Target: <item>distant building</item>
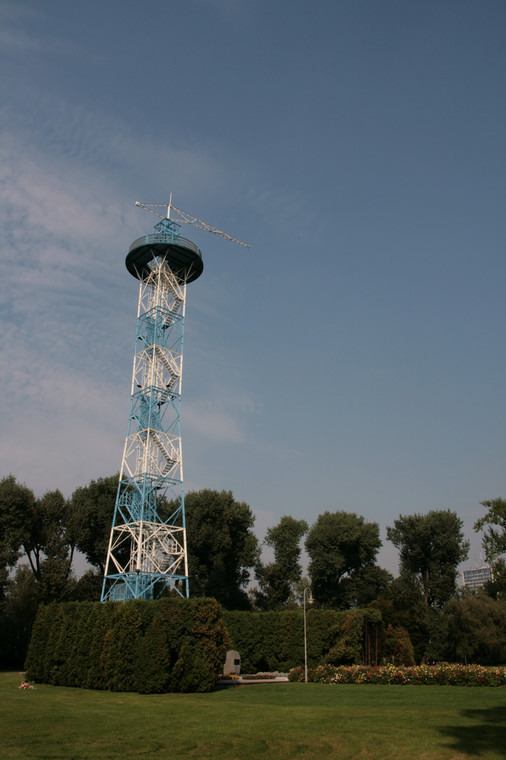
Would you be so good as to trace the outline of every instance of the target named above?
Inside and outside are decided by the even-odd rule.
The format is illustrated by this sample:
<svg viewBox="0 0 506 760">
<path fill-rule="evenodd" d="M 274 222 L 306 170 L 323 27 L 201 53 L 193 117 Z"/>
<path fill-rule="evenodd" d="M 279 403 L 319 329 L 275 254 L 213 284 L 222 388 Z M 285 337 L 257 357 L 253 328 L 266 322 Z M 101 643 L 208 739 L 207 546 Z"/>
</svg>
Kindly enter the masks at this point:
<svg viewBox="0 0 506 760">
<path fill-rule="evenodd" d="M 493 574 L 490 566 L 482 566 L 479 567 L 463 571 L 463 583 L 464 587 L 470 590 L 476 590 L 484 587 L 486 583 L 493 580 Z"/>
</svg>

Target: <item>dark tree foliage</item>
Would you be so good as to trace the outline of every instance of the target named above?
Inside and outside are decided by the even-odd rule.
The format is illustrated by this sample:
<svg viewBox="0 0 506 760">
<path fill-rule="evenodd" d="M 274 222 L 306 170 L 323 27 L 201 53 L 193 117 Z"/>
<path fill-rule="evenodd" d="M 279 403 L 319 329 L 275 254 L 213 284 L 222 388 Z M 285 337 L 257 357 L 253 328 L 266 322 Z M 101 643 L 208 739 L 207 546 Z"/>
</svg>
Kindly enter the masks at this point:
<svg viewBox="0 0 506 760">
<path fill-rule="evenodd" d="M 493 580 L 487 584 L 486 590 L 493 598 L 504 598 L 506 594 L 506 561 L 501 555 L 506 554 L 506 500 L 498 498 L 481 502 L 482 506 L 487 507 L 487 513 L 475 523 L 474 528 L 476 532 L 483 531 L 482 543 L 487 560 L 493 568 Z"/>
<path fill-rule="evenodd" d="M 213 597 L 228 609 L 245 609 L 250 606 L 246 590 L 251 570 L 255 568 L 259 561 L 259 549 L 257 539 L 253 532 L 254 517 L 250 507 L 245 502 L 237 502 L 230 491 L 203 490 L 196 492 L 191 492 L 185 497 L 190 593 L 192 597 L 199 596 Z"/>
<path fill-rule="evenodd" d="M 494 600 L 481 592 L 459 598 L 451 599 L 445 609 L 445 614 L 449 620 L 447 639 L 447 656 L 452 660 L 456 659 L 465 663 L 476 663 L 486 665 L 498 665 L 506 662 L 506 602 L 502 599 Z"/>
<path fill-rule="evenodd" d="M 119 475 L 118 474 L 103 478 L 99 478 L 90 482 L 88 486 L 77 488 L 73 493 L 71 499 L 73 535 L 76 548 L 84 554 L 89 564 L 104 573 L 109 539 L 113 518 L 117 492 Z"/>
<path fill-rule="evenodd" d="M 62 563 L 66 562 L 66 577 L 69 575 L 71 563 L 71 553 L 68 541 L 66 523 L 69 511 L 69 506 L 60 490 L 46 492 L 41 499 L 36 499 L 32 507 L 23 540 L 23 548 L 36 579 L 40 581 L 43 573 L 43 565 L 49 560 L 61 564 L 60 570 L 64 570 Z"/>
<path fill-rule="evenodd" d="M 381 612 L 383 621 L 386 626 L 390 625 L 394 628 L 402 628 L 408 631 L 414 650 L 415 659 L 419 662 L 425 658 L 427 643 L 430 637 L 427 610 L 422 592 L 414 577 L 410 574 L 401 574 L 398 578 L 394 579 L 390 585 L 371 605 L 378 608 Z"/>
<path fill-rule="evenodd" d="M 5 665 L 22 665 L 37 606 L 41 602 L 49 602 L 54 599 L 68 599 L 71 595 L 74 581 L 71 571 L 72 554 L 67 532 L 68 503 L 59 490 L 48 491 L 40 499 L 35 499 L 32 491 L 25 486 L 17 483 L 11 474 L 0 482 L 0 597 L 3 601 L 0 611 L 2 619 L 0 624 L 5 634 L 1 657 Z M 15 574 L 9 578 L 8 571 L 23 556 L 29 562 L 18 567 Z"/>
<path fill-rule="evenodd" d="M 494 599 L 506 599 L 506 562 L 502 557 L 492 562 L 493 575 L 492 579 L 485 584 L 483 588 L 484 592 Z"/>
<path fill-rule="evenodd" d="M 336 644 L 332 648 L 328 654 L 326 660 L 329 664 L 377 664 L 377 653 L 375 645 L 371 653 L 370 640 L 367 647 L 364 647 L 364 632 L 377 630 L 378 634 L 381 627 L 381 612 L 373 607 L 368 609 L 348 611 L 344 613 L 338 627 Z"/>
<path fill-rule="evenodd" d="M 15 476 L 9 475 L 0 480 L 0 605 L 4 597 L 9 569 L 13 567 L 21 555 L 21 548 L 27 537 L 27 530 L 31 522 L 35 503 L 34 493 L 24 485 L 17 482 Z"/>
<path fill-rule="evenodd" d="M 37 581 L 38 600 L 47 603 L 53 600 L 62 600 L 69 599 L 72 593 L 74 581 L 71 571 L 72 567 L 73 547 L 70 541 L 67 526 L 70 510 L 69 504 L 60 491 L 47 491 L 41 499 L 35 499 L 31 523 L 28 525 L 23 547 L 31 568 Z"/>
<path fill-rule="evenodd" d="M 46 492 L 41 499 L 35 499 L 32 491 L 25 486 L 18 484 L 11 474 L 0 482 L 0 524 L 1 528 L 0 553 L 4 567 L 13 565 L 24 553 L 35 578 L 39 583 L 39 593 L 44 601 L 51 597 L 56 598 L 67 586 L 70 576 L 73 548 L 69 542 L 67 523 L 69 516 L 69 504 L 59 490 Z M 44 585 L 46 592 L 41 592 Z"/>
<path fill-rule="evenodd" d="M 419 585 L 427 607 L 441 607 L 455 594 L 456 588 L 457 566 L 468 556 L 469 542 L 465 541 L 462 529 L 463 523 L 456 513 L 449 510 L 433 510 L 424 515 L 418 514 L 407 516 L 401 516 L 394 523 L 394 527 L 387 527 L 387 537 L 399 549 L 401 574 L 411 575 Z"/>
<path fill-rule="evenodd" d="M 401 626 L 393 627 L 390 623 L 386 628 L 384 638 L 383 651 L 388 661 L 396 665 L 412 666 L 415 665 L 415 660 L 414 651 L 408 631 Z"/>
<path fill-rule="evenodd" d="M 342 608 L 346 606 L 347 587 L 360 571 L 373 564 L 381 544 L 378 524 L 366 522 L 364 518 L 353 513 L 338 511 L 334 513 L 326 512 L 320 515 L 310 530 L 306 540 L 306 549 L 310 558 L 309 571 L 313 596 L 318 603 L 327 606 Z"/>
<path fill-rule="evenodd" d="M 486 557 L 489 562 L 495 562 L 502 554 L 506 553 L 506 500 L 499 498 L 481 502 L 481 505 L 487 508 L 487 513 L 475 523 L 474 530 L 478 532 L 482 530 L 484 534 L 482 542 L 486 553 Z"/>
<path fill-rule="evenodd" d="M 78 580 L 75 585 L 73 592 L 73 598 L 77 601 L 100 601 L 103 582 L 103 576 L 99 569 L 92 569 L 85 572 Z"/>
<path fill-rule="evenodd" d="M 278 609 L 287 605 L 291 600 L 294 604 L 294 596 L 295 586 L 301 581 L 302 571 L 300 560 L 301 549 L 300 541 L 309 528 L 305 520 L 297 520 L 289 516 L 283 516 L 277 526 L 268 529 L 266 536 L 265 543 L 274 549 L 274 561 L 258 568 L 257 573 L 260 589 L 254 592 L 256 605 L 261 609 Z"/>
<path fill-rule="evenodd" d="M 14 575 L 8 583 L 3 612 L 0 616 L 1 643 L 0 650 L 0 668 L 14 667 L 22 669 L 33 625 L 39 602 L 39 594 L 36 580 L 30 568 L 25 564 L 17 567 Z"/>
<path fill-rule="evenodd" d="M 386 570 L 376 565 L 370 565 L 365 566 L 357 571 L 346 581 L 344 591 L 344 599 L 346 607 L 353 608 L 365 607 L 379 597 L 387 593 L 394 579 L 392 575 Z"/>
</svg>

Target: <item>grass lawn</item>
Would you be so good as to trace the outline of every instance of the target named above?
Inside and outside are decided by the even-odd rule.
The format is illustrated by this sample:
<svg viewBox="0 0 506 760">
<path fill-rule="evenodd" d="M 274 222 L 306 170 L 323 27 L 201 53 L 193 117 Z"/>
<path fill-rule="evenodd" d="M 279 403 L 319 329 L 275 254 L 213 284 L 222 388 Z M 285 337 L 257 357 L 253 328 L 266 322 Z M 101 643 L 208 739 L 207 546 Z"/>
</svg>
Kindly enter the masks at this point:
<svg viewBox="0 0 506 760">
<path fill-rule="evenodd" d="M 133 693 L 112 693 L 37 685 L 33 691 L 19 691 L 21 675 L 13 673 L 0 673 L 0 760 L 19 758 L 58 760 L 152 758 L 240 759 L 261 758 L 280 760 L 331 758 L 342 760 L 357 758 L 380 760 L 414 758 L 426 760 L 497 759 L 506 757 L 506 688 L 481 687 L 349 685 L 328 685 L 289 683 L 242 686 L 207 694 L 141 696 Z"/>
</svg>

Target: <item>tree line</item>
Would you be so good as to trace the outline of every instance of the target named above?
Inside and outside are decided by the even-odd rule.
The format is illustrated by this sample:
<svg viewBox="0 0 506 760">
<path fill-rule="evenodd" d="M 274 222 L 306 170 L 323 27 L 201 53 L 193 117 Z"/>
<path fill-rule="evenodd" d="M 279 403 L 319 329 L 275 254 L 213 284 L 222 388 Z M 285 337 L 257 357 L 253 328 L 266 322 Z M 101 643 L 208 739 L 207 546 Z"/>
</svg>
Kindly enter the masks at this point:
<svg viewBox="0 0 506 760">
<path fill-rule="evenodd" d="M 457 566 L 468 557 L 469 543 L 464 537 L 462 520 L 451 510 L 431 510 L 427 514 L 401 515 L 387 529 L 387 537 L 399 551 L 399 574 L 396 578 L 376 563 L 381 543 L 378 524 L 354 513 L 339 510 L 320 514 L 312 525 L 287 515 L 267 531 L 264 544 L 272 549 L 273 561 L 261 562 L 261 547 L 254 531 L 254 515 L 248 504 L 236 500 L 231 491 L 202 490 L 185 495 L 190 595 L 214 597 L 227 610 L 279 610 L 300 607 L 304 587 L 310 586 L 315 607 L 342 610 L 371 607 L 380 610 L 385 626 L 408 634 L 417 659 L 441 659 L 450 638 L 462 633 L 454 649 L 463 660 L 475 658 L 477 648 L 506 653 L 506 603 L 503 598 L 506 587 L 505 563 L 501 556 L 506 552 L 506 501 L 499 499 L 482 502 L 487 511 L 474 527 L 483 533 L 484 550 L 494 569 L 494 579 L 479 596 L 457 591 Z M 12 659 L 22 659 L 36 610 L 42 602 L 99 600 L 117 489 L 118 474 L 94 480 L 65 499 L 60 491 L 50 491 L 38 498 L 12 475 L 0 479 L 0 620 Z M 78 579 L 71 568 L 77 551 L 84 555 L 91 568 Z M 301 553 L 303 541 L 309 560 L 306 578 L 302 574 Z"/>
</svg>

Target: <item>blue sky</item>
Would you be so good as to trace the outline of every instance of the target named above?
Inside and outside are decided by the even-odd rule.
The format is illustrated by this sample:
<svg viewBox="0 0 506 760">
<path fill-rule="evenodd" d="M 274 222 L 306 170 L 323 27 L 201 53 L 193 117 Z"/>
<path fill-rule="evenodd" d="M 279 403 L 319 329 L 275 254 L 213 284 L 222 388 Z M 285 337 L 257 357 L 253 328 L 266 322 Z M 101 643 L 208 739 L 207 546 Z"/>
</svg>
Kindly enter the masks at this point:
<svg viewBox="0 0 506 760">
<path fill-rule="evenodd" d="M 135 206 L 135 201 L 164 202 L 172 191 L 175 205 L 251 244 L 250 251 L 193 228 L 183 231 L 203 249 L 205 274 L 188 288 L 182 412 L 185 488 L 230 489 L 255 510 L 259 537 L 285 513 L 312 523 L 324 510 L 346 509 L 379 523 L 384 541 L 379 563 L 395 573 L 398 558 L 384 531 L 400 515 L 446 507 L 458 511 L 473 546 L 467 566 L 477 562 L 480 544 L 471 527 L 483 511 L 479 501 L 506 495 L 505 361 L 506 7 L 503 1 L 429 0 L 422 2 L 363 0 L 199 0 L 3 1 L 0 5 L 1 118 L 0 169 L 2 369 L 0 474 L 12 473 L 39 494 L 58 487 L 68 496 L 76 487 L 119 470 L 127 421 L 138 287 L 123 265 L 130 242 L 152 229 L 154 218 Z"/>
</svg>

